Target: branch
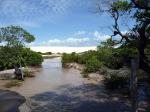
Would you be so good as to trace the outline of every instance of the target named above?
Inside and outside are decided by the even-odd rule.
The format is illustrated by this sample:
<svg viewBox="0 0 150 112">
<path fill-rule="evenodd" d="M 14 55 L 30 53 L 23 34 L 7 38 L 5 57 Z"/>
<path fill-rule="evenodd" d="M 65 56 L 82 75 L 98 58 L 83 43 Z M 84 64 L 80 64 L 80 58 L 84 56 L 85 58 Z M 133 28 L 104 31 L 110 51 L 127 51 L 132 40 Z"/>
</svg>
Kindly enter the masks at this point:
<svg viewBox="0 0 150 112">
<path fill-rule="evenodd" d="M 113 36 L 120 35 L 122 38 L 120 42 L 122 42 L 123 38 L 124 39 L 128 42 L 130 41 L 128 37 L 127 36 L 122 34 L 119 28 L 119 27 L 118 23 L 119 15 L 118 11 L 114 11 L 116 12 L 112 12 L 112 16 L 114 19 L 115 23 L 114 27 L 115 31 L 114 30 L 114 35 L 110 36 L 112 37 Z"/>
<path fill-rule="evenodd" d="M 150 7 L 148 6 L 142 6 L 137 3 L 136 2 L 135 0 L 131 0 L 136 7 L 140 9 L 143 9 L 150 10 Z M 149 1 L 148 2 L 149 4 Z"/>
</svg>

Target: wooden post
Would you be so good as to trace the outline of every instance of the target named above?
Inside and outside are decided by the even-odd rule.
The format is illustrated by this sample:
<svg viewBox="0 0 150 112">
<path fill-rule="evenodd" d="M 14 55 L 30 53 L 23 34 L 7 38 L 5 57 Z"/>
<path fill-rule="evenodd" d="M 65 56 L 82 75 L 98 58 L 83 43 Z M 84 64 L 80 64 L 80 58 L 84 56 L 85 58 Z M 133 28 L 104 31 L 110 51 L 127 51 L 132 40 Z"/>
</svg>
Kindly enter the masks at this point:
<svg viewBox="0 0 150 112">
<path fill-rule="evenodd" d="M 131 107 L 132 105 L 131 109 L 132 108 L 131 112 L 138 112 L 138 108 L 137 95 L 137 72 L 139 63 L 138 59 L 132 59 L 131 62 L 131 73 L 130 82 L 130 86 L 131 100 Z"/>
</svg>

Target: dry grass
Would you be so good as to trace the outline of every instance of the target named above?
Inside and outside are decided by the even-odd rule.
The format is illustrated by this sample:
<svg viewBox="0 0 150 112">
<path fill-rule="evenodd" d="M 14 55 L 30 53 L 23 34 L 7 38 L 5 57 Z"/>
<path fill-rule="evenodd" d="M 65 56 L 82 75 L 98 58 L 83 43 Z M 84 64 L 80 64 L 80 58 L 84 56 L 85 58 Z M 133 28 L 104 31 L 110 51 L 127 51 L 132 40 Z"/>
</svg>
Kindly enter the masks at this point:
<svg viewBox="0 0 150 112">
<path fill-rule="evenodd" d="M 11 80 L 4 85 L 6 88 L 10 88 L 15 86 L 19 86 L 17 87 L 21 86 L 23 81 L 19 80 Z"/>
</svg>

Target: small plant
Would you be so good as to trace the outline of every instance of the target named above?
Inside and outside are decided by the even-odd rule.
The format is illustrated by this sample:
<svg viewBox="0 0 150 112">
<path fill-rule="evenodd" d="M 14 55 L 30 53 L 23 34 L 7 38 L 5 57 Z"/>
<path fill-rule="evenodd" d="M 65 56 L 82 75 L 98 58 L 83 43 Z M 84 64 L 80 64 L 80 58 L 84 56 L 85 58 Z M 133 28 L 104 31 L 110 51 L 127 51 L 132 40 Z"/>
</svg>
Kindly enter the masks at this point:
<svg viewBox="0 0 150 112">
<path fill-rule="evenodd" d="M 34 74 L 33 76 L 31 71 L 29 71 L 29 70 L 26 66 L 23 71 L 24 75 L 24 77 L 34 77 Z"/>
<path fill-rule="evenodd" d="M 19 86 L 17 87 L 21 86 L 22 82 L 21 80 L 11 80 L 11 81 L 7 83 L 4 85 L 6 88 L 10 88 L 15 86 Z"/>
</svg>

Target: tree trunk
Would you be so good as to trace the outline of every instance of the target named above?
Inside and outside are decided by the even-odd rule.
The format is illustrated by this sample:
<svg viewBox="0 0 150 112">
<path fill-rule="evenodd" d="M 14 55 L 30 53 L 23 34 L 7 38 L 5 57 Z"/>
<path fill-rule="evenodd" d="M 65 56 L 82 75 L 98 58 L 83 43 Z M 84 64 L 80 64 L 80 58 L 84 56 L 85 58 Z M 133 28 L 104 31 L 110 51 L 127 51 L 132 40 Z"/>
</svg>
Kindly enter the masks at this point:
<svg viewBox="0 0 150 112">
<path fill-rule="evenodd" d="M 140 68 L 148 73 L 150 73 L 150 66 L 148 65 L 148 61 L 146 64 L 146 58 L 144 50 L 145 49 L 145 45 L 143 45 L 141 44 L 138 49 L 139 55 L 139 68 Z"/>
<path fill-rule="evenodd" d="M 137 112 L 138 110 L 137 94 L 137 72 L 139 63 L 138 65 L 139 62 L 138 59 L 132 59 L 131 62 L 131 71 L 130 84 L 130 88 L 131 100 L 131 104 L 132 108 L 131 106 L 131 112 Z"/>
</svg>

